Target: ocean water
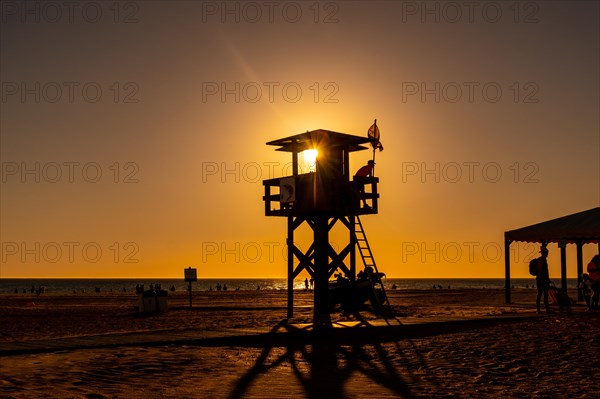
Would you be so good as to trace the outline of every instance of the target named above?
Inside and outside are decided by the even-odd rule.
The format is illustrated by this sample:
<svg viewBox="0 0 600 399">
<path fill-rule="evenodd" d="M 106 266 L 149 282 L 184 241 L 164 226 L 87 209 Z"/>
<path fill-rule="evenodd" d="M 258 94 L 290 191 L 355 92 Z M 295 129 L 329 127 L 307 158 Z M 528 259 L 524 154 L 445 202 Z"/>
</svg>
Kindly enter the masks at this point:
<svg viewBox="0 0 600 399">
<path fill-rule="evenodd" d="M 146 290 L 152 284 L 160 284 L 164 290 L 174 286 L 177 291 L 186 291 L 189 284 L 181 279 L 156 279 L 150 278 L 128 279 L 14 279 L 0 278 L 0 294 L 11 294 L 15 292 L 22 293 L 24 289 L 29 293 L 32 287 L 37 288 L 44 287 L 46 293 L 95 293 L 98 289 L 99 293 L 122 292 L 135 292 L 136 285 L 143 284 Z M 391 289 L 394 284 L 398 290 L 420 290 L 440 286 L 444 289 L 503 289 L 505 280 L 501 278 L 491 279 L 406 279 L 390 278 L 384 280 L 385 289 Z M 193 291 L 205 291 L 216 288 L 217 284 L 226 285 L 229 290 L 258 290 L 287 290 L 287 279 L 203 279 L 191 284 Z M 530 287 L 536 281 L 532 278 L 519 279 L 511 279 L 511 285 L 517 288 Z M 304 279 L 297 279 L 294 283 L 294 289 L 304 289 Z M 574 288 L 578 285 L 576 279 L 568 279 L 568 288 Z M 560 279 L 554 279 L 555 284 L 560 286 Z"/>
</svg>

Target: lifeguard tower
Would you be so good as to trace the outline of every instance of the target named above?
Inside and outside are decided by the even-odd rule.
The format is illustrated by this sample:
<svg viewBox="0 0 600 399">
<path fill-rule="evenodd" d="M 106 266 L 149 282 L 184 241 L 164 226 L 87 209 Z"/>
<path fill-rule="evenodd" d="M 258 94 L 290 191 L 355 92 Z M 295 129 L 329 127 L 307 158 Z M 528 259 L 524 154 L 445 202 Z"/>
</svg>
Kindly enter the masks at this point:
<svg viewBox="0 0 600 399">
<path fill-rule="evenodd" d="M 350 153 L 368 149 L 367 144 L 372 143 L 373 139 L 320 129 L 272 141 L 265 144 L 278 147 L 276 151 L 290 152 L 292 156 L 292 175 L 263 181 L 265 192 L 263 197 L 266 216 L 287 217 L 288 281 L 288 303 L 287 312 L 288 318 L 293 317 L 293 280 L 305 269 L 314 280 L 314 316 L 315 323 L 329 313 L 329 278 L 338 272 L 343 273 L 350 282 L 356 282 L 356 251 L 358 247 L 366 270 L 374 270 L 379 274 L 360 219 L 361 215 L 377 214 L 379 195 L 377 191 L 378 178 L 373 176 L 356 178 L 351 174 L 349 161 Z M 294 244 L 294 231 L 306 222 L 314 232 L 314 240 L 305 253 Z M 329 232 L 339 221 L 348 231 L 348 242 L 338 253 L 329 242 Z M 299 174 L 298 161 L 299 156 L 304 150 L 318 150 L 314 171 Z"/>
</svg>

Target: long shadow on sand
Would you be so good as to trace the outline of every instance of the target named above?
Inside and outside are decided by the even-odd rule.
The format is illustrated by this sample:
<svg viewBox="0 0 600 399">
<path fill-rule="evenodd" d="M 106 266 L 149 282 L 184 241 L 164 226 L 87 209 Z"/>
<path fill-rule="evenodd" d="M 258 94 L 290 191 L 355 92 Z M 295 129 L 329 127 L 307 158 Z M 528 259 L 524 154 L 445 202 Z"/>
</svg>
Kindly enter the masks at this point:
<svg viewBox="0 0 600 399">
<path fill-rule="evenodd" d="M 289 364 L 292 371 L 290 378 L 296 378 L 302 387 L 306 398 L 345 398 L 349 396 L 349 382 L 357 378 L 367 378 L 371 387 L 375 384 L 385 388 L 395 397 L 411 398 L 415 396 L 414 390 L 418 375 L 430 367 L 409 338 L 429 336 L 449 332 L 448 328 L 453 331 L 469 329 L 475 326 L 457 324 L 452 326 L 405 326 L 400 323 L 375 326 L 356 314 L 359 323 L 350 327 L 335 324 L 325 329 L 313 330 L 312 325 L 301 327 L 288 324 L 286 320 L 279 323 L 270 331 L 266 345 L 252 367 L 237 383 L 230 395 L 231 399 L 244 398 L 259 376 Z M 428 372 L 428 386 L 438 392 L 443 390 L 441 384 Z M 283 354 L 272 353 L 277 346 L 284 349 Z M 384 347 L 383 343 L 391 343 Z"/>
</svg>

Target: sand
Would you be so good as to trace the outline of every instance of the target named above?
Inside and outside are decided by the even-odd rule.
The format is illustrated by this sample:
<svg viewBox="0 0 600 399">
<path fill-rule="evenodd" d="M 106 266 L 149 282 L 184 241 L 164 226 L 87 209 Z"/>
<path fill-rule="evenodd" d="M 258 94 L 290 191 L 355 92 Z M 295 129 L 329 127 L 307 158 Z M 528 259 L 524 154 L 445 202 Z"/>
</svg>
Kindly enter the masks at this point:
<svg viewBox="0 0 600 399">
<path fill-rule="evenodd" d="M 286 322 L 286 293 L 282 291 L 240 291 L 195 293 L 193 310 L 188 309 L 186 292 L 169 295 L 169 311 L 159 315 L 142 315 L 137 312 L 137 298 L 131 294 L 43 295 L 0 295 L 0 397 L 17 398 L 383 398 L 391 397 L 440 398 L 452 397 L 469 398 L 595 398 L 599 396 L 600 312 L 585 312 L 582 305 L 575 305 L 572 311 L 538 315 L 534 311 L 535 290 L 513 290 L 513 304 L 505 306 L 502 290 L 391 291 L 389 295 L 395 315 L 386 321 L 366 310 L 357 315 L 332 314 L 333 331 L 312 333 L 312 293 L 296 292 L 295 318 Z"/>
</svg>

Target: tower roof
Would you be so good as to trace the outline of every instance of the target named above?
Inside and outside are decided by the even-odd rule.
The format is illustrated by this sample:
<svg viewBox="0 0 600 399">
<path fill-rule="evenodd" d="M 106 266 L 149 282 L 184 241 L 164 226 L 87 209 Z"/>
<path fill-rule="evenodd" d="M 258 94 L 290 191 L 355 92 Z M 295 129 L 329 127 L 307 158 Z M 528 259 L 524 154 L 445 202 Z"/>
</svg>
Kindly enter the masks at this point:
<svg viewBox="0 0 600 399">
<path fill-rule="evenodd" d="M 366 144 L 371 141 L 368 137 L 351 135 L 322 129 L 311 131 L 267 142 L 266 144 L 280 147 L 275 151 L 293 152 L 295 150 L 299 152 L 309 149 L 318 148 L 324 148 L 347 147 L 349 152 L 364 150 L 368 148 L 360 144 Z"/>
</svg>

